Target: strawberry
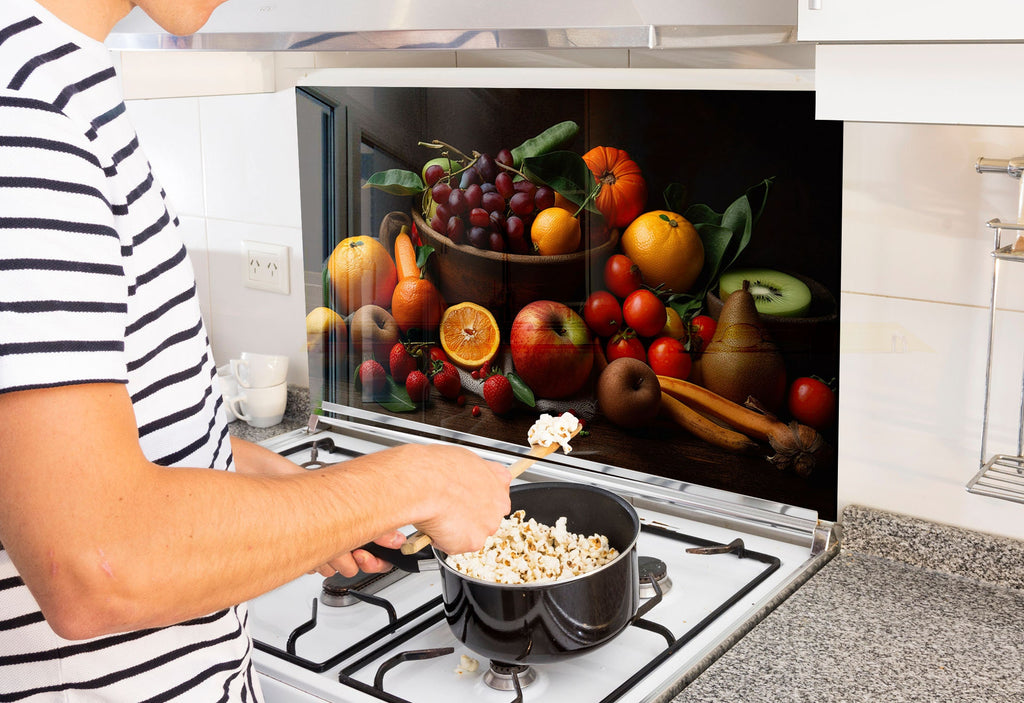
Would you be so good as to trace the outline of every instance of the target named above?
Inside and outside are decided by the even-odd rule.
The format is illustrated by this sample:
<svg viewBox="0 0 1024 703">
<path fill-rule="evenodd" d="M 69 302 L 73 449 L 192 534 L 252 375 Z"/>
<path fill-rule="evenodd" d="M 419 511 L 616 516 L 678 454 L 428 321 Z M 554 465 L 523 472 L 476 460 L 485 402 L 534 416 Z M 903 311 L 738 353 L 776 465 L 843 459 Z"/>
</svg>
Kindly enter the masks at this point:
<svg viewBox="0 0 1024 703">
<path fill-rule="evenodd" d="M 386 373 L 382 365 L 378 362 L 372 359 L 363 362 L 358 369 L 358 376 L 365 396 L 375 397 L 381 394 L 386 386 Z"/>
<path fill-rule="evenodd" d="M 417 361 L 409 352 L 404 343 L 398 342 L 391 348 L 389 356 L 389 365 L 392 376 L 396 383 L 405 383 L 410 372 L 417 369 Z"/>
<path fill-rule="evenodd" d="M 428 400 L 430 393 L 430 383 L 426 375 L 422 372 L 418 370 L 413 370 L 407 376 L 405 382 L 406 389 L 412 401 L 424 403 Z"/>
<path fill-rule="evenodd" d="M 454 365 L 447 361 L 435 361 L 434 367 L 435 371 L 432 377 L 433 384 L 444 397 L 450 399 L 456 399 L 460 394 L 462 389 L 461 382 L 458 372 Z"/>
<path fill-rule="evenodd" d="M 513 407 L 514 397 L 512 387 L 507 377 L 499 373 L 496 373 L 487 377 L 483 385 L 483 396 L 488 405 L 495 414 L 501 415 L 507 413 Z"/>
</svg>

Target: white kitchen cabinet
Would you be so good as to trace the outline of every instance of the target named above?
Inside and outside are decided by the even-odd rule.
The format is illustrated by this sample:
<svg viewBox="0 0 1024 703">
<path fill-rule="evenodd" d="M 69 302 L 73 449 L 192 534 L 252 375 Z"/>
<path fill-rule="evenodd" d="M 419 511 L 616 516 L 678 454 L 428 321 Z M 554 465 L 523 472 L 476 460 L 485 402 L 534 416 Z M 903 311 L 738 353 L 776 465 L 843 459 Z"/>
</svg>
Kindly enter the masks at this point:
<svg viewBox="0 0 1024 703">
<path fill-rule="evenodd" d="M 921 0 L 893 2 L 889 0 L 798 0 L 798 40 L 821 42 L 867 42 L 978 41 L 1024 41 L 1024 4 L 1018 0 L 982 0 L 968 4 L 958 0 Z"/>
<path fill-rule="evenodd" d="M 1024 126 L 1024 92 L 1017 90 L 1024 61 L 1024 43 L 902 43 L 852 44 L 819 44 L 816 48 L 815 70 L 816 118 L 845 121 Z"/>
</svg>

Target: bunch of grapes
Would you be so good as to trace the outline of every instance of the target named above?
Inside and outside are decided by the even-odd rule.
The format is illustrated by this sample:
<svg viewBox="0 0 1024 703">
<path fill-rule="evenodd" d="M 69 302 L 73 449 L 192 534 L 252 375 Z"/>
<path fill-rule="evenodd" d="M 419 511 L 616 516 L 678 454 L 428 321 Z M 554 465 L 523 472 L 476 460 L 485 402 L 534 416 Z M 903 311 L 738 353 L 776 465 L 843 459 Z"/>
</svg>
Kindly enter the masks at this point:
<svg viewBox="0 0 1024 703">
<path fill-rule="evenodd" d="M 430 165 L 424 174 L 431 198 L 436 205 L 435 213 L 431 219 L 430 226 L 456 243 L 466 243 L 481 249 L 519 254 L 529 254 L 533 249 L 529 233 L 535 213 L 555 205 L 555 191 L 546 185 L 539 186 L 521 177 L 512 169 L 513 157 L 510 150 L 502 149 L 494 156 L 485 153 L 478 155 L 469 167 L 450 175 L 440 164 Z"/>
</svg>

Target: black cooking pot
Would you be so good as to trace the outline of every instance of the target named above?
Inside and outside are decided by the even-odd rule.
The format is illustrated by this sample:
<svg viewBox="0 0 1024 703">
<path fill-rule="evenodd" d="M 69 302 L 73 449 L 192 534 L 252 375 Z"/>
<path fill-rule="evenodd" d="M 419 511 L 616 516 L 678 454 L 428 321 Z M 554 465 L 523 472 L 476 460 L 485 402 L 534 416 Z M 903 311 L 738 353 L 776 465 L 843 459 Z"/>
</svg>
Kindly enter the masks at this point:
<svg viewBox="0 0 1024 703">
<path fill-rule="evenodd" d="M 501 584 L 468 576 L 447 565 L 445 552 L 432 547 L 424 550 L 424 557 L 436 559 L 440 566 L 445 615 L 453 634 L 475 652 L 496 661 L 518 664 L 544 663 L 587 652 L 611 640 L 639 616 L 639 576 L 636 544 L 641 525 L 634 509 L 622 498 L 601 488 L 569 483 L 529 483 L 511 487 L 511 511 L 524 510 L 527 517 L 552 527 L 560 517 L 567 517 L 567 531 L 584 535 L 603 534 L 619 553 L 616 559 L 586 574 L 564 580 L 524 584 Z M 393 550 L 371 549 L 375 554 L 403 568 L 410 568 Z"/>
</svg>

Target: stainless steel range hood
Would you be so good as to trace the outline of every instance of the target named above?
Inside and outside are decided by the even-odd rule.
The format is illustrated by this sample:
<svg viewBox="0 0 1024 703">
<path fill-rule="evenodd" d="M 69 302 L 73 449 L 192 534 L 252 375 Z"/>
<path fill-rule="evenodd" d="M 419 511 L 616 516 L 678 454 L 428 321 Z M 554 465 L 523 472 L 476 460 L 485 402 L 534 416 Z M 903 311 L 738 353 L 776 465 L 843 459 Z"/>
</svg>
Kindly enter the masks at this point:
<svg viewBox="0 0 1024 703">
<path fill-rule="evenodd" d="M 554 0 L 519 0 L 499 3 L 488 0 L 372 0 L 230 0 L 216 10 L 206 26 L 194 36 L 178 37 L 165 33 L 137 8 L 115 27 L 106 44 L 114 49 L 177 49 L 239 51 L 487 50 L 604 49 L 697 49 L 764 46 L 792 43 L 796 40 L 797 5 L 790 0 Z"/>
</svg>

